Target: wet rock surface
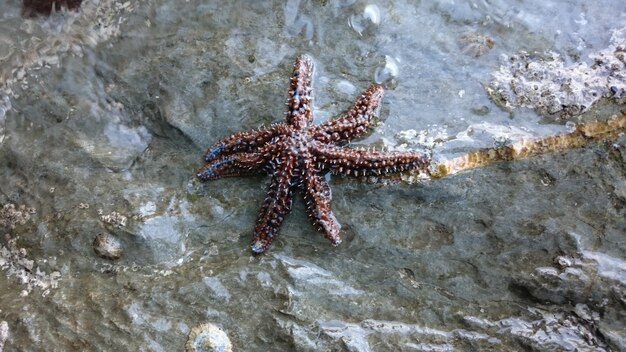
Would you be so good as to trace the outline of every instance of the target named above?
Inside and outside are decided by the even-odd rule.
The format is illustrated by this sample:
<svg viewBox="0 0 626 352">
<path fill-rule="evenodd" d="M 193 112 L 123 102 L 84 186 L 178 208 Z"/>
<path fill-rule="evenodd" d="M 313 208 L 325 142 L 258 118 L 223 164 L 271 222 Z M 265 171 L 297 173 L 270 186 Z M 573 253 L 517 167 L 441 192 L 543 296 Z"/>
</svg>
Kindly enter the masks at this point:
<svg viewBox="0 0 626 352">
<path fill-rule="evenodd" d="M 550 120 L 528 109 L 501 110 L 484 89 L 502 63 L 499 56 L 552 50 L 564 58 L 562 68 L 573 67 L 615 45 L 610 32 L 623 26 L 615 16 L 626 4 L 604 0 L 591 7 L 582 1 L 556 7 L 551 1 L 526 1 L 511 12 L 511 3 L 393 2 L 335 1 L 268 3 L 152 0 L 133 2 L 84 0 L 79 11 L 53 14 L 47 18 L 22 18 L 19 0 L 0 4 L 0 192 L 0 274 L 0 342 L 6 351 L 121 349 L 143 351 L 182 351 L 196 330 L 200 348 L 211 335 L 230 342 L 233 350 L 364 351 L 466 350 L 611 351 L 624 349 L 626 258 L 626 137 L 574 149 L 493 165 L 433 181 L 384 185 L 332 176 L 333 209 L 342 226 L 343 244 L 332 248 L 308 223 L 304 204 L 298 200 L 268 255 L 251 256 L 248 244 L 267 181 L 264 177 L 233 178 L 202 184 L 192 178 L 205 148 L 223 135 L 282 120 L 292 59 L 303 52 L 315 59 L 315 118 L 318 123 L 345 110 L 358 92 L 377 80 L 388 84 L 379 125 L 362 145 L 426 149 L 439 159 L 528 137 L 551 136 L 580 121 L 607 118 L 623 108 L 619 99 L 598 99 L 578 116 Z M 98 232 L 118 238 L 125 254 L 114 261 L 95 256 L 92 242 Z M 481 33 L 497 43 L 478 58 L 464 53 L 457 40 L 462 33 Z"/>
</svg>

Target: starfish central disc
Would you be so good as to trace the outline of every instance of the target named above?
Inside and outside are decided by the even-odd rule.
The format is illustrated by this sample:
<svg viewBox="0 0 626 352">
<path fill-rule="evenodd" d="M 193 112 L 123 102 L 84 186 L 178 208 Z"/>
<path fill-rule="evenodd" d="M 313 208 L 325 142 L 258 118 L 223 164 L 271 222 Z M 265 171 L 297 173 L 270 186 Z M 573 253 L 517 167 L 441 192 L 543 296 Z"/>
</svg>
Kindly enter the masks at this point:
<svg viewBox="0 0 626 352">
<path fill-rule="evenodd" d="M 373 85 L 360 95 L 350 110 L 322 124 L 312 125 L 312 84 L 313 62 L 309 56 L 301 55 L 296 59 L 290 83 L 286 121 L 274 124 L 268 128 L 235 133 L 217 142 L 205 153 L 205 165 L 198 170 L 197 177 L 203 181 L 212 180 L 224 177 L 266 173 L 270 178 L 267 195 L 262 204 L 254 232 L 251 248 L 254 253 L 264 253 L 276 237 L 285 218 L 291 209 L 294 191 L 304 196 L 309 220 L 334 245 L 341 244 L 340 226 L 331 209 L 331 189 L 325 177 L 327 173 L 349 176 L 374 176 L 405 171 L 418 168 L 427 172 L 431 160 L 427 155 L 417 152 L 391 152 L 369 151 L 344 147 L 350 141 L 366 134 L 372 123 L 384 94 L 383 85 Z"/>
</svg>

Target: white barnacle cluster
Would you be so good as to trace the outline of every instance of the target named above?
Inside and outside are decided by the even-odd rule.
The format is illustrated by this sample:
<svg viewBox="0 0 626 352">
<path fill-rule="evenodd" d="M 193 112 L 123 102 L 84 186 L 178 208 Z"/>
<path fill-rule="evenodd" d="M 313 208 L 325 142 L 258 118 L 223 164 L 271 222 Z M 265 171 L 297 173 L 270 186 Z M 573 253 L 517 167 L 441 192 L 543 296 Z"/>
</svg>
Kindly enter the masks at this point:
<svg viewBox="0 0 626 352">
<path fill-rule="evenodd" d="M 7 246 L 0 246 L 0 269 L 6 271 L 7 276 L 15 278 L 25 287 L 21 294 L 24 296 L 28 295 L 34 288 L 41 288 L 43 296 L 49 295 L 50 289 L 56 288 L 61 275 L 59 271 L 55 271 L 48 273 L 40 268 L 35 261 L 28 258 L 26 249 L 17 247 L 17 242 L 15 238 L 9 238 L 7 234 Z"/>
<path fill-rule="evenodd" d="M 496 103 L 510 109 L 518 106 L 536 109 L 541 114 L 555 115 L 562 118 L 566 118 L 582 114 L 603 97 L 612 99 L 622 104 L 626 98 L 626 27 L 613 31 L 609 47 L 601 51 L 588 55 L 593 63 L 581 62 L 570 65 L 566 65 L 564 61 L 557 53 L 551 52 L 541 57 L 524 52 L 506 57 L 505 63 L 498 72 L 494 73 L 494 78 L 487 89 L 489 93 Z"/>
<path fill-rule="evenodd" d="M 17 208 L 14 204 L 8 203 L 3 206 L 0 210 L 0 226 L 11 229 L 15 228 L 16 225 L 22 225 L 26 223 L 30 218 L 31 214 L 35 214 L 35 209 L 22 205 Z"/>
<path fill-rule="evenodd" d="M 102 215 L 100 216 L 100 220 L 107 224 L 111 225 L 115 227 L 125 227 L 127 223 L 128 218 L 125 216 L 115 211 L 114 211 L 107 215 Z"/>
<path fill-rule="evenodd" d="M 59 65 L 63 56 L 69 54 L 79 56 L 92 49 L 84 49 L 97 45 L 121 34 L 121 28 L 127 17 L 143 0 L 136 1 L 116 0 L 84 0 L 79 12 L 68 12 L 50 21 L 38 21 L 34 19 L 25 19 L 23 26 L 15 25 L 16 29 L 4 36 L 0 35 L 0 43 L 4 50 L 0 55 L 0 61 L 17 63 L 13 65 L 3 65 L 0 69 L 0 98 L 19 95 L 19 87 L 27 91 L 30 85 L 35 84 L 36 75 L 31 76 L 30 73 L 41 69 Z M 11 108 L 10 104 L 0 103 L 0 122 L 5 112 Z"/>
<path fill-rule="evenodd" d="M 27 295 L 36 287 L 43 289 L 42 295 L 48 295 L 50 288 L 57 288 L 57 283 L 61 275 L 57 270 L 49 274 L 39 268 L 35 261 L 28 258 L 26 249 L 18 247 L 16 238 L 11 238 L 7 233 L 6 238 L 6 245 L 0 246 L 0 269 L 6 271 L 7 276 L 16 278 L 25 287 L 22 293 L 23 297 Z M 13 204 L 5 204 L 0 210 L 0 226 L 12 229 L 18 224 L 24 224 L 29 220 L 31 215 L 35 213 L 35 209 L 22 205 L 17 207 Z"/>
</svg>

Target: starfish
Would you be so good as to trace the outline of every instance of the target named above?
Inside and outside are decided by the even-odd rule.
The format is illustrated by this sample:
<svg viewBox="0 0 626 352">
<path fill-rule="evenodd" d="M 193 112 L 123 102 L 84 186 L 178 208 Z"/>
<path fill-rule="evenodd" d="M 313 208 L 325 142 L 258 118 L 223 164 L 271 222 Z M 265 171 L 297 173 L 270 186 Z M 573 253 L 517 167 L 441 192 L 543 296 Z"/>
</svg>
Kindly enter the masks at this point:
<svg viewBox="0 0 626 352">
<path fill-rule="evenodd" d="M 276 237 L 281 225 L 291 209 L 294 191 L 303 194 L 309 219 L 316 228 L 335 246 L 341 243 L 340 226 L 331 209 L 331 189 L 325 176 L 329 173 L 348 176 L 375 176 L 418 169 L 428 173 L 430 158 L 425 154 L 417 152 L 385 152 L 343 147 L 353 139 L 364 135 L 372 124 L 384 94 L 384 86 L 377 84 L 373 85 L 360 95 L 351 109 L 337 117 L 318 125 L 313 125 L 312 87 L 313 61 L 308 55 L 301 55 L 296 59 L 290 84 L 285 122 L 275 123 L 268 128 L 235 133 L 224 138 L 208 149 L 205 155 L 205 165 L 198 170 L 197 177 L 203 181 L 218 179 L 224 177 L 267 173 L 270 177 L 267 195 L 262 204 L 254 232 L 251 248 L 254 254 L 265 252 Z"/>
</svg>

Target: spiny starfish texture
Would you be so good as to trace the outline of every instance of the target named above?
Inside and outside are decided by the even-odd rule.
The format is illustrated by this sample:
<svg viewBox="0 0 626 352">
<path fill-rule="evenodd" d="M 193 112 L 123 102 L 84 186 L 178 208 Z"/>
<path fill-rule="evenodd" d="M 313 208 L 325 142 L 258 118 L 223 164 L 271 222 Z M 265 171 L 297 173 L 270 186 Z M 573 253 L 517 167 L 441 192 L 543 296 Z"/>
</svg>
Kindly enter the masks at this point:
<svg viewBox="0 0 626 352">
<path fill-rule="evenodd" d="M 280 227 L 291 208 L 294 190 L 303 193 L 309 220 L 334 245 L 341 244 L 340 226 L 331 209 L 331 190 L 325 177 L 327 173 L 349 176 L 375 176 L 415 169 L 420 169 L 427 173 L 430 159 L 427 155 L 416 152 L 382 152 L 342 147 L 353 139 L 364 135 L 372 124 L 384 93 L 383 85 L 373 85 L 358 98 L 351 109 L 336 118 L 319 125 L 312 125 L 312 84 L 313 62 L 309 56 L 303 55 L 296 59 L 290 85 L 286 122 L 275 123 L 268 128 L 236 133 L 219 141 L 206 152 L 205 158 L 206 164 L 198 170 L 197 177 L 203 181 L 218 179 L 222 177 L 266 173 L 270 176 L 270 180 L 267 195 L 262 204 L 255 229 L 251 248 L 254 253 L 265 252 L 276 237 Z"/>
</svg>

